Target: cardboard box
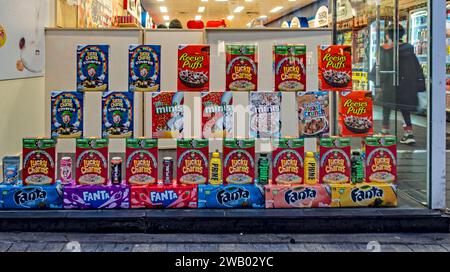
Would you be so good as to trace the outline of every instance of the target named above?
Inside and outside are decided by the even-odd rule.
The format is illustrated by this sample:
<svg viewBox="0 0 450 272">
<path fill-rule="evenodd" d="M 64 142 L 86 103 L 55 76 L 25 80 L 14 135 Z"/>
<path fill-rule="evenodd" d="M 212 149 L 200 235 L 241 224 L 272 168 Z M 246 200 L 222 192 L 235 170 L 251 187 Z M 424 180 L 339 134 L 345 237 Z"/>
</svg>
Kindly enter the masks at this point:
<svg viewBox="0 0 450 272">
<path fill-rule="evenodd" d="M 252 184 L 246 185 L 199 185 L 199 193 L 198 204 L 199 208 L 264 208 L 264 195 L 263 188 Z"/>
<path fill-rule="evenodd" d="M 131 208 L 197 208 L 198 195 L 197 192 L 197 185 L 153 185 L 151 186 L 131 186 L 131 198 L 130 202 Z"/>
<path fill-rule="evenodd" d="M 330 207 L 331 203 L 331 193 L 329 185 L 320 185 L 269 185 L 265 186 L 265 204 L 266 208 L 317 208 Z"/>
<path fill-rule="evenodd" d="M 100 186 L 90 185 L 80 185 L 76 186 L 64 186 L 64 203 L 63 205 L 65 209 L 117 209 L 121 208 L 124 209 L 129 208 L 129 204 L 130 190 L 129 186 L 123 185 Z"/>
<path fill-rule="evenodd" d="M 63 199 L 62 198 L 62 185 L 58 182 L 54 184 L 41 186 L 39 185 L 29 185 L 25 186 L 21 185 L 0 185 L 0 209 L 57 209 L 62 208 Z"/>
<path fill-rule="evenodd" d="M 397 185 L 387 184 L 363 183 L 358 185 L 346 184 L 332 184 L 331 187 L 332 207 L 397 207 Z"/>
</svg>

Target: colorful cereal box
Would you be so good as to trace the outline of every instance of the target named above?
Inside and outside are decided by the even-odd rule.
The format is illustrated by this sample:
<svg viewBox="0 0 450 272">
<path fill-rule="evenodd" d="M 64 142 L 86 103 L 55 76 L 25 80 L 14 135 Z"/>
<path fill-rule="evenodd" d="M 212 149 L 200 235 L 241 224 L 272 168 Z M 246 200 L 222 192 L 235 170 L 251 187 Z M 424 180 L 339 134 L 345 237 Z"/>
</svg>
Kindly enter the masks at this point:
<svg viewBox="0 0 450 272">
<path fill-rule="evenodd" d="M 327 184 L 346 183 L 350 183 L 350 177 L 351 167 L 350 154 L 351 150 L 350 139 L 346 138 L 330 137 L 332 138 L 320 138 L 320 145 L 319 149 L 320 153 L 319 174 L 319 182 Z"/>
<path fill-rule="evenodd" d="M 250 92 L 249 106 L 250 108 L 250 119 L 249 132 L 250 138 L 276 138 L 280 137 L 281 133 L 281 104 L 282 96 L 281 92 Z"/>
<path fill-rule="evenodd" d="M 134 94 L 130 92 L 104 92 L 102 99 L 102 136 L 105 138 L 125 138 L 133 136 L 134 125 L 133 118 L 134 109 L 133 105 L 134 101 Z"/>
<path fill-rule="evenodd" d="M 328 137 L 330 130 L 329 107 L 329 96 L 328 92 L 297 92 L 297 99 L 299 127 L 299 137 Z"/>
<path fill-rule="evenodd" d="M 257 76 L 258 74 L 258 64 L 257 57 L 258 45 L 226 45 L 226 91 L 256 91 L 258 82 Z"/>
<path fill-rule="evenodd" d="M 184 111 L 183 107 L 184 101 L 184 93 L 180 92 L 162 92 L 158 93 L 152 93 L 152 138 L 178 138 L 182 137 L 183 127 L 183 119 Z"/>
<path fill-rule="evenodd" d="M 64 203 L 63 205 L 64 209 L 115 209 L 122 208 L 124 209 L 129 208 L 130 191 L 130 187 L 123 185 L 101 186 L 96 185 L 86 186 L 64 186 Z"/>
<path fill-rule="evenodd" d="M 229 208 L 264 208 L 264 193 L 261 187 L 251 184 L 245 185 L 199 185 L 198 190 L 199 190 L 198 205 L 199 208 L 214 208 L 218 209 Z"/>
<path fill-rule="evenodd" d="M 178 91 L 209 91 L 210 65 L 210 45 L 178 45 Z"/>
<path fill-rule="evenodd" d="M 108 139 L 92 138 L 76 139 L 76 183 L 80 185 L 107 185 L 108 169 Z"/>
<path fill-rule="evenodd" d="M 272 153 L 272 184 L 288 185 L 291 184 L 299 184 L 303 183 L 304 167 L 304 139 L 290 138 L 281 138 L 279 139 L 274 139 L 272 143 L 274 149 Z"/>
<path fill-rule="evenodd" d="M 397 177 L 397 161 L 396 136 L 370 136 L 365 138 L 363 145 L 365 151 L 366 163 L 366 181 L 380 183 L 392 183 L 396 181 Z"/>
<path fill-rule="evenodd" d="M 108 90 L 108 55 L 109 45 L 78 45 L 77 50 L 77 91 L 103 91 Z"/>
<path fill-rule="evenodd" d="M 132 186 L 131 189 L 131 201 L 130 199 L 131 208 L 197 208 L 198 196 L 197 185 L 171 185 L 169 186 Z"/>
<path fill-rule="evenodd" d="M 232 137 L 233 129 L 233 97 L 231 92 L 201 92 L 202 114 L 202 138 L 228 138 Z"/>
<path fill-rule="evenodd" d="M 62 208 L 62 187 L 60 183 L 56 183 L 51 185 L 30 185 L 26 186 L 0 185 L 0 209 L 55 209 Z"/>
<path fill-rule="evenodd" d="M 52 138 L 79 138 L 83 136 L 83 105 L 84 97 L 82 93 L 74 92 L 51 92 L 51 132 Z"/>
<path fill-rule="evenodd" d="M 135 139 L 126 139 L 126 179 L 128 183 L 132 185 L 140 185 L 155 184 L 158 179 L 158 139 L 140 138 Z"/>
<path fill-rule="evenodd" d="M 265 192 L 266 208 L 311 208 L 330 207 L 331 201 L 331 191 L 329 185 L 293 185 L 289 186 L 283 185 L 269 185 L 265 187 Z"/>
<path fill-rule="evenodd" d="M 332 184 L 331 187 L 332 201 L 331 203 L 332 207 L 393 207 L 397 206 L 397 186 L 392 184 L 371 184 L 364 183 L 356 185 L 346 184 Z"/>
<path fill-rule="evenodd" d="M 177 181 L 181 184 L 202 184 L 206 183 L 208 179 L 209 159 L 209 143 L 208 139 L 177 139 Z"/>
<path fill-rule="evenodd" d="M 35 138 L 25 138 L 23 141 L 23 162 L 22 177 L 24 185 L 47 185 L 55 183 L 55 169 L 56 165 L 55 160 L 55 153 L 56 141 L 55 139 Z"/>
<path fill-rule="evenodd" d="M 274 58 L 275 80 L 275 91 L 294 92 L 306 90 L 306 45 L 275 45 L 273 49 Z"/>
<path fill-rule="evenodd" d="M 341 92 L 339 102 L 339 131 L 341 136 L 365 136 L 373 134 L 373 106 L 371 91 L 353 91 L 351 92 Z"/>
<path fill-rule="evenodd" d="M 319 56 L 318 65 L 319 69 L 318 73 L 319 77 L 319 90 L 328 91 L 352 91 L 352 61 L 351 46 L 343 45 L 322 45 L 318 47 L 318 58 Z"/>
<path fill-rule="evenodd" d="M 224 184 L 254 184 L 255 166 L 255 139 L 224 139 L 223 146 L 223 174 Z"/>
<path fill-rule="evenodd" d="M 129 91 L 144 92 L 155 92 L 160 91 L 160 89 L 161 45 L 129 45 L 129 77 L 128 81 L 129 87 Z"/>
</svg>

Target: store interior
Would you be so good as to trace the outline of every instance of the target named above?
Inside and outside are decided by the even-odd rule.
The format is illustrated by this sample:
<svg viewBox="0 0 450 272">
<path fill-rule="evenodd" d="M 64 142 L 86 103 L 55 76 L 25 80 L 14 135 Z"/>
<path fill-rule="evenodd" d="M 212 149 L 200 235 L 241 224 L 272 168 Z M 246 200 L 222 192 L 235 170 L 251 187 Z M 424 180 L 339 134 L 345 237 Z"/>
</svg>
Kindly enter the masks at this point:
<svg viewBox="0 0 450 272">
<path fill-rule="evenodd" d="M 128 88 L 126 52 L 129 44 L 158 44 L 162 46 L 162 76 L 161 91 L 176 90 L 176 52 L 178 44 L 211 44 L 211 89 L 220 90 L 225 85 L 224 64 L 224 43 L 258 43 L 260 72 L 259 90 L 272 91 L 272 45 L 276 43 L 288 43 L 305 44 L 307 48 L 308 91 L 317 90 L 317 46 L 324 44 L 350 45 L 353 53 L 352 74 L 353 90 L 366 90 L 371 92 L 374 102 L 373 112 L 374 134 L 383 130 L 383 104 L 380 86 L 376 83 L 378 74 L 371 78 L 371 72 L 379 61 L 381 47 L 386 44 L 385 31 L 389 24 L 395 23 L 396 13 L 405 33 L 394 43 L 409 43 L 413 48 L 426 80 L 429 78 L 428 34 L 428 0 L 382 0 L 379 6 L 375 0 L 273 0 L 269 1 L 255 0 L 120 0 L 102 1 L 98 0 L 80 1 L 56 0 L 49 2 L 45 36 L 45 74 L 20 79 L 0 80 L 0 90 L 13 88 L 19 90 L 0 103 L 10 117 L 10 121 L 0 123 L 0 140 L 9 144 L 0 148 L 0 156 L 21 154 L 21 139 L 25 137 L 50 136 L 50 104 L 51 92 L 57 90 L 71 90 L 76 88 L 75 76 L 76 72 L 75 53 L 77 44 L 110 44 L 110 90 L 124 90 Z M 428 122 L 427 115 L 429 91 L 428 88 L 418 93 L 418 108 L 410 114 L 416 144 L 397 144 L 397 160 L 398 208 L 426 208 L 429 200 L 428 171 Z M 85 137 L 99 136 L 101 128 L 101 93 L 88 93 L 89 97 L 85 122 Z M 137 136 L 148 136 L 151 132 L 151 127 L 146 116 L 150 116 L 150 94 L 135 94 L 135 129 Z M 289 135 L 297 130 L 297 118 L 288 112 L 294 107 L 295 94 L 284 94 L 282 114 L 282 134 Z M 197 94 L 186 93 L 185 102 L 193 110 L 192 122 L 185 122 L 191 137 L 199 137 L 198 115 L 195 111 Z M 393 110 L 389 117 L 389 132 L 401 140 L 405 133 L 403 116 L 400 111 Z M 75 141 L 60 138 L 57 150 L 59 158 L 69 156 L 75 159 Z M 176 157 L 176 141 L 161 139 L 159 157 Z M 123 140 L 111 139 L 110 144 L 110 157 L 119 156 L 125 158 Z M 248 105 L 248 94 L 236 93 L 233 100 Z M 24 94 L 30 98 L 15 108 L 6 101 L 18 101 Z M 361 148 L 361 138 L 355 137 L 351 139 L 352 149 Z M 210 153 L 221 146 L 222 142 L 210 142 Z M 248 127 L 237 133 L 236 137 L 248 137 Z M 332 5 L 336 1 L 336 23 L 332 19 Z M 268 152 L 261 143 L 257 143 L 256 152 Z M 305 144 L 306 148 L 315 149 L 315 143 L 311 141 Z M 28 124 L 9 129 L 12 123 Z M 390 60 L 396 66 L 399 60 L 392 56 Z M 337 118 L 337 107 L 331 114 L 333 118 Z M 24 111 L 24 115 L 18 115 L 17 111 Z M 333 28 L 336 32 L 333 43 Z M 337 99 L 334 93 L 331 101 Z M 41 106 L 34 106 L 37 100 Z M 291 132 L 290 125 L 295 122 Z"/>
</svg>

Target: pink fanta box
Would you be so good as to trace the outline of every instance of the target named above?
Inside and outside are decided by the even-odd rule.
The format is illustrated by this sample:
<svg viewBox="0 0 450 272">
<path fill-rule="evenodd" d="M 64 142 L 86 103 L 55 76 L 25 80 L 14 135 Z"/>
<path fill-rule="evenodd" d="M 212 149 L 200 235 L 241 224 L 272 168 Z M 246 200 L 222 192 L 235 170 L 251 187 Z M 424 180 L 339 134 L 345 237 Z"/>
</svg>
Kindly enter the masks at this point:
<svg viewBox="0 0 450 272">
<path fill-rule="evenodd" d="M 266 208 L 307 208 L 330 207 L 331 201 L 331 191 L 329 185 L 293 185 L 289 186 L 283 185 L 267 185 L 265 188 L 265 202 Z"/>
</svg>

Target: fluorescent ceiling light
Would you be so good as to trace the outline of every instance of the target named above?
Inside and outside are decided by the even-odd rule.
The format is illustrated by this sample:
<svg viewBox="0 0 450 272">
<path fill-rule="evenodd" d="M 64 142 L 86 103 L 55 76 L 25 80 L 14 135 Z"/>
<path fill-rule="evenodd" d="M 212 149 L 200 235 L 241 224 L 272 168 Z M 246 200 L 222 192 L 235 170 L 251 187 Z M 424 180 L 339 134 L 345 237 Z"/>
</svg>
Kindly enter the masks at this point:
<svg viewBox="0 0 450 272">
<path fill-rule="evenodd" d="M 295 2 L 297 0 L 287 0 L 290 2 Z"/>
<path fill-rule="evenodd" d="M 171 18 L 167 15 L 164 15 L 163 17 L 164 21 L 169 21 L 170 19 Z"/>
<path fill-rule="evenodd" d="M 214 0 L 217 2 L 225 2 L 229 0 L 227 0 Z"/>
<path fill-rule="evenodd" d="M 195 18 L 196 21 L 200 21 L 202 17 L 201 15 L 196 15 Z"/>
<path fill-rule="evenodd" d="M 234 19 L 234 15 L 229 15 L 228 17 L 227 15 L 227 20 L 231 21 L 232 20 Z"/>
<path fill-rule="evenodd" d="M 282 6 L 278 6 L 269 11 L 272 13 L 275 13 L 281 10 L 282 9 L 284 8 Z"/>
<path fill-rule="evenodd" d="M 168 28 L 170 26 L 170 22 L 165 22 L 165 24 Z"/>
<path fill-rule="evenodd" d="M 208 2 L 208 0 L 201 0 L 201 2 Z"/>
<path fill-rule="evenodd" d="M 233 12 L 236 13 L 237 13 L 241 12 L 244 8 L 244 6 L 239 6 L 235 8 Z"/>
<path fill-rule="evenodd" d="M 160 11 L 160 12 L 165 13 L 169 12 L 168 11 L 167 7 L 163 6 L 161 6 L 159 7 Z"/>
<path fill-rule="evenodd" d="M 206 7 L 205 6 L 201 6 L 198 8 L 198 12 L 201 13 L 203 13 L 205 11 Z"/>
<path fill-rule="evenodd" d="M 258 17 L 261 19 L 263 19 L 269 17 L 266 15 L 262 15 Z"/>
<path fill-rule="evenodd" d="M 252 2 L 254 0 L 245 0 L 245 2 Z"/>
<path fill-rule="evenodd" d="M 164 0 L 157 0 L 157 2 L 164 2 Z"/>
</svg>

